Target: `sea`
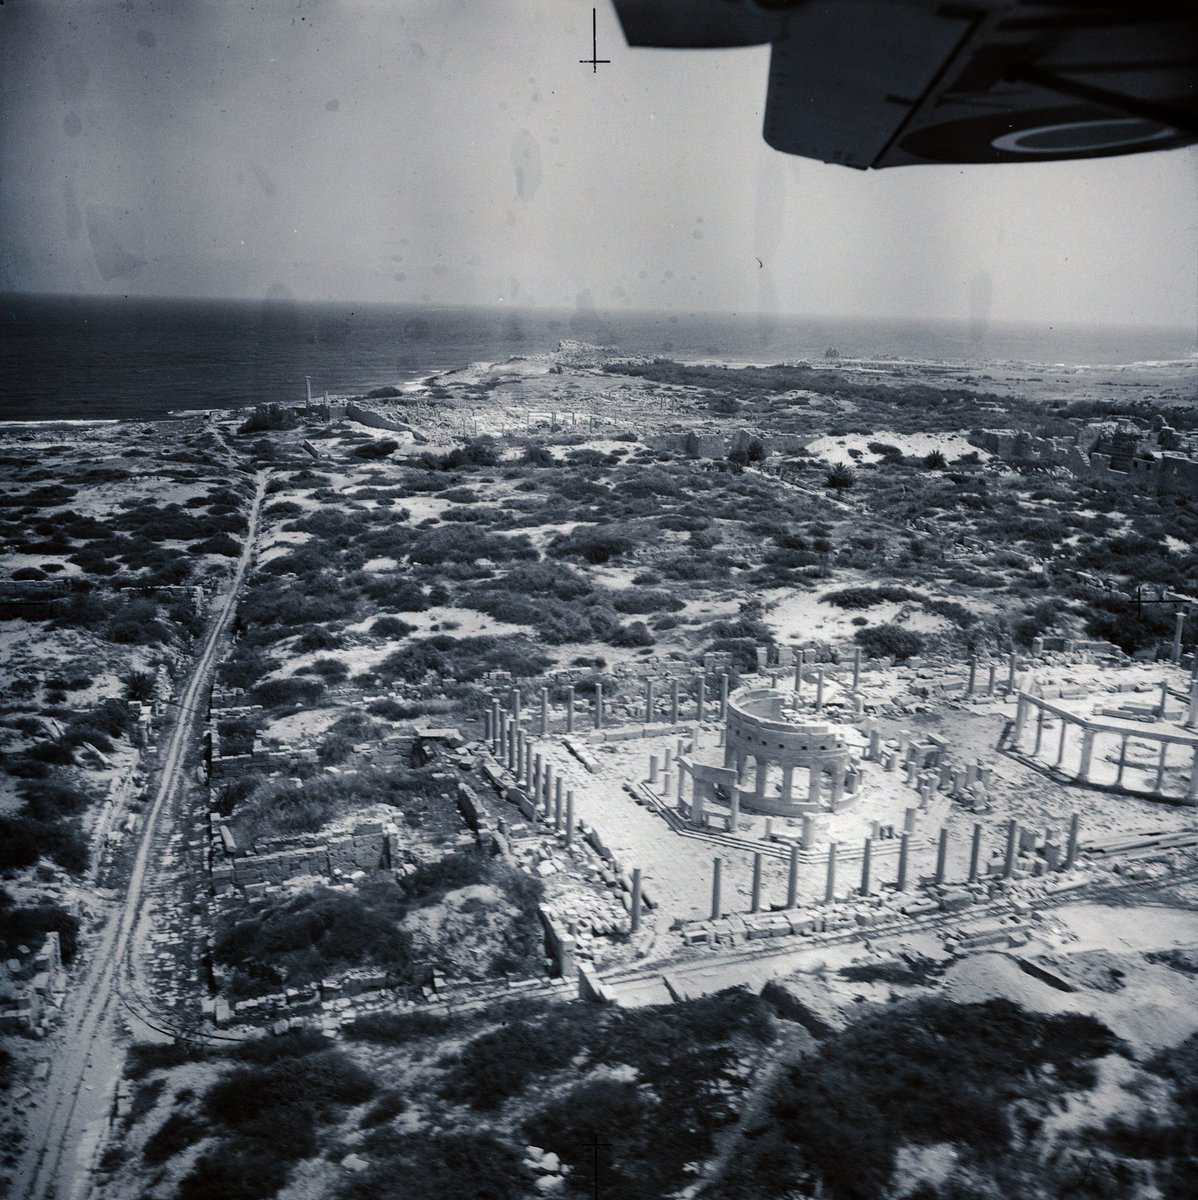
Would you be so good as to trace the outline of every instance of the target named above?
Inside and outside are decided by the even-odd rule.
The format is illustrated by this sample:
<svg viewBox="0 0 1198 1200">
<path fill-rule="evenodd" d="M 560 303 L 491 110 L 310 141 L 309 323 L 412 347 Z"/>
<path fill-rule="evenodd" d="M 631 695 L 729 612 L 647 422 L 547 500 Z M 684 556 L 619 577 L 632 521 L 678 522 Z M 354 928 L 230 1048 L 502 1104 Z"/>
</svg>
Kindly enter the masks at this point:
<svg viewBox="0 0 1198 1200">
<path fill-rule="evenodd" d="M 769 363 L 821 360 L 830 348 L 847 357 L 966 363 L 1021 363 L 1064 366 L 1181 362 L 1198 360 L 1198 339 L 1194 329 L 1033 325 L 1010 323 L 707 313 L 505 309 L 501 308 L 10 295 L 0 296 L 0 421 L 163 418 L 198 409 L 232 409 L 272 402 L 297 403 L 307 395 L 348 396 L 386 385 L 401 386 L 459 366 L 551 351 L 564 339 L 616 347 L 623 353 L 659 355 L 686 361 Z"/>
</svg>

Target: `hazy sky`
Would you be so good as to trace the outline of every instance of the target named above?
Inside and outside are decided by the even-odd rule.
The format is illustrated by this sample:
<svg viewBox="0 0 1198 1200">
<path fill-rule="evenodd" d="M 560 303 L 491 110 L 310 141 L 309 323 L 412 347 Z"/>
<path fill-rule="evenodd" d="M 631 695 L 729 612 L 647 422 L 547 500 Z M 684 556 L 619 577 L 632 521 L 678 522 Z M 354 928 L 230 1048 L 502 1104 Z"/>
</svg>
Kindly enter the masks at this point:
<svg viewBox="0 0 1198 1200">
<path fill-rule="evenodd" d="M 70 0 L 25 0 L 0 7 L 0 289 L 104 294 L 223 296 L 740 311 L 1198 325 L 1198 150 L 1064 164 L 909 168 L 865 173 L 777 154 L 760 139 L 768 51 L 630 51 L 608 4 L 599 3 L 599 73 L 577 62 L 590 54 L 591 5 L 567 0 L 254 0 L 90 3 Z"/>
</svg>

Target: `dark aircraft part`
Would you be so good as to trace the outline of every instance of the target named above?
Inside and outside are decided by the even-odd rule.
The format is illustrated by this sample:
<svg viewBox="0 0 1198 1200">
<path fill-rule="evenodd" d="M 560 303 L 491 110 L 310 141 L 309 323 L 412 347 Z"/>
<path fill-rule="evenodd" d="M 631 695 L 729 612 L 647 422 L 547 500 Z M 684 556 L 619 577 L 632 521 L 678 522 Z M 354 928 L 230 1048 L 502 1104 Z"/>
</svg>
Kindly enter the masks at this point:
<svg viewBox="0 0 1198 1200">
<path fill-rule="evenodd" d="M 770 43 L 771 53 L 764 131 L 766 143 L 783 152 L 864 169 L 928 163 L 991 163 L 1067 160 L 1172 148 L 1198 143 L 1198 0 L 957 0 L 613 0 L 627 38 L 632 46 L 711 48 Z"/>
</svg>

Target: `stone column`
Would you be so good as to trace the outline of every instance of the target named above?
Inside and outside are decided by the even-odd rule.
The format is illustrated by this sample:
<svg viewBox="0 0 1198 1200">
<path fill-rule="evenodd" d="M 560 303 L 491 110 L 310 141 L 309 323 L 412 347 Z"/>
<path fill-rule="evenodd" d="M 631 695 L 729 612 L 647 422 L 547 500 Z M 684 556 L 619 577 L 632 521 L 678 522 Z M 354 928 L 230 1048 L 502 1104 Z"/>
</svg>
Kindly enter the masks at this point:
<svg viewBox="0 0 1198 1200">
<path fill-rule="evenodd" d="M 1009 658 L 1008 675 L 1007 687 L 1006 689 L 1008 696 L 1014 692 L 1017 669 L 1017 657 L 1016 652 L 1012 651 Z"/>
<path fill-rule="evenodd" d="M 1019 826 L 1017 820 L 1011 819 L 1008 823 L 1006 848 L 1005 852 L 1003 877 L 1007 879 L 1012 877 L 1015 870 L 1019 833 Z"/>
<path fill-rule="evenodd" d="M 1095 731 L 1084 727 L 1079 768 L 1076 778 L 1079 783 L 1085 784 L 1089 782 L 1089 774 L 1091 765 L 1095 735 Z"/>
<path fill-rule="evenodd" d="M 502 716 L 498 699 L 493 697 L 491 703 L 491 723 L 492 753 L 498 757 L 500 750 L 500 741 L 502 725 Z"/>
<path fill-rule="evenodd" d="M 602 729 L 603 725 L 603 693 L 602 684 L 597 683 L 595 687 L 594 700 L 594 726 L 596 730 Z"/>
<path fill-rule="evenodd" d="M 947 827 L 941 827 L 939 834 L 935 882 L 939 884 L 945 883 L 948 845 L 949 836 Z"/>
<path fill-rule="evenodd" d="M 731 790 L 730 799 L 729 822 L 729 832 L 734 834 L 738 832 L 739 827 L 740 805 L 740 793 L 737 787 L 734 786 Z"/>
<path fill-rule="evenodd" d="M 1189 708 L 1185 726 L 1188 730 L 1198 727 L 1198 677 L 1191 679 L 1189 701 Z M 1196 662 L 1198 660 L 1198 649 L 1195 653 Z"/>
<path fill-rule="evenodd" d="M 837 842 L 833 841 L 829 843 L 825 895 L 825 903 L 831 903 L 835 898 Z"/>
<path fill-rule="evenodd" d="M 997 670 L 997 664 L 992 661 L 989 665 L 989 673 L 986 696 L 993 696 L 995 691 Z"/>
<path fill-rule="evenodd" d="M 972 656 L 969 661 L 969 674 L 966 692 L 967 696 L 974 696 L 976 685 L 977 668 L 978 664 L 976 656 Z"/>
<path fill-rule="evenodd" d="M 1182 656 L 1182 639 L 1186 615 L 1184 610 L 1179 610 L 1175 615 L 1175 628 L 1171 652 L 1171 663 L 1179 666 Z"/>
<path fill-rule="evenodd" d="M 652 679 L 645 680 L 645 701 L 644 722 L 648 723 L 652 722 L 654 714 L 654 684 Z"/>
<path fill-rule="evenodd" d="M 1187 803 L 1194 804 L 1198 803 L 1198 747 L 1194 748 L 1190 771 L 1190 776 L 1187 788 L 1186 797 Z"/>
<path fill-rule="evenodd" d="M 863 846 L 862 873 L 860 891 L 861 896 L 869 896 L 872 892 L 872 880 L 871 876 L 872 860 L 872 838 L 865 838 Z"/>
<path fill-rule="evenodd" d="M 782 767 L 782 783 L 781 798 L 784 803 L 792 803 L 792 797 L 794 767 L 791 765 L 786 765 Z"/>
<path fill-rule="evenodd" d="M 841 761 L 837 761 L 832 768 L 831 806 L 834 812 L 843 798 L 845 778 L 845 764 Z"/>
<path fill-rule="evenodd" d="M 982 823 L 974 823 L 970 857 L 969 882 L 975 882 L 978 877 L 982 832 Z"/>
<path fill-rule="evenodd" d="M 484 742 L 493 744 L 494 740 L 494 720 L 492 710 L 489 708 L 484 711 Z"/>
<path fill-rule="evenodd" d="M 1160 747 L 1157 772 L 1154 787 L 1154 791 L 1158 793 L 1162 792 L 1164 775 L 1166 767 L 1166 758 L 1169 743 L 1165 742 L 1161 742 Z"/>
<path fill-rule="evenodd" d="M 821 779 L 822 771 L 818 764 L 813 763 L 809 768 L 809 776 L 808 803 L 819 804 L 821 800 Z"/>
<path fill-rule="evenodd" d="M 541 803 L 542 773 L 542 755 L 538 751 L 533 758 L 532 783 L 532 799 L 535 806 L 539 808 Z"/>
<path fill-rule="evenodd" d="M 719 856 L 714 856 L 712 862 L 713 866 L 712 879 L 712 898 L 710 918 L 713 922 L 722 916 L 721 903 L 721 877 L 722 861 Z"/>
<path fill-rule="evenodd" d="M 880 730 L 874 729 L 869 732 L 869 741 L 867 754 L 866 756 L 869 761 L 879 761 L 882 753 L 882 740 Z"/>
<path fill-rule="evenodd" d="M 1037 756 L 1040 752 L 1042 742 L 1045 720 L 1045 709 L 1041 706 L 1037 706 L 1037 722 L 1033 754 Z"/>
<path fill-rule="evenodd" d="M 1121 786 L 1124 771 L 1129 735 L 1122 735 L 1120 743 L 1120 751 L 1117 768 L 1117 774 L 1115 784 L 1116 787 Z"/>
<path fill-rule="evenodd" d="M 630 933 L 634 934 L 639 931 L 641 919 L 642 895 L 641 868 L 634 868 L 632 874 L 632 889 L 630 923 Z"/>
<path fill-rule="evenodd" d="M 1027 698 L 1021 694 L 1018 699 L 1012 744 L 1015 752 L 1022 752 L 1022 743 L 1027 715 L 1028 703 Z"/>
<path fill-rule="evenodd" d="M 1059 744 L 1056 759 L 1054 765 L 1059 768 L 1062 764 L 1064 755 L 1068 729 L 1070 725 L 1069 721 L 1062 717 L 1061 720 L 1061 727 Z"/>
<path fill-rule="evenodd" d="M 552 765 L 547 762 L 544 769 L 544 809 L 547 819 L 552 815 L 553 807 L 553 790 L 555 784 L 560 790 L 560 778 L 556 777 Z"/>
<path fill-rule="evenodd" d="M 548 736 L 550 729 L 549 702 L 549 695 L 548 688 L 542 687 L 540 695 L 540 722 L 541 736 Z"/>
<path fill-rule="evenodd" d="M 671 681 L 671 723 L 676 726 L 679 721 L 679 682 L 675 679 Z"/>
<path fill-rule="evenodd" d="M 909 857 L 910 833 L 905 831 L 901 834 L 899 860 L 896 887 L 897 892 L 905 892 L 907 888 L 907 881 Z"/>
<path fill-rule="evenodd" d="M 706 719 L 706 677 L 702 675 L 698 677 L 697 686 L 697 721 L 702 722 Z"/>
<path fill-rule="evenodd" d="M 760 911 L 761 901 L 763 855 L 759 852 L 754 854 L 751 893 L 751 912 L 755 913 Z"/>
<path fill-rule="evenodd" d="M 813 816 L 809 814 L 804 814 L 802 819 L 800 845 L 802 849 L 807 850 L 811 849 L 814 845 L 815 841 L 815 821 Z"/>
<path fill-rule="evenodd" d="M 904 818 L 904 832 L 912 834 L 916 831 L 918 815 L 918 810 L 914 807 L 909 807 L 905 809 Z"/>
<path fill-rule="evenodd" d="M 566 814 L 565 843 L 568 847 L 572 844 L 575 827 L 574 802 L 574 793 L 573 789 L 568 789 L 566 797 Z"/>
<path fill-rule="evenodd" d="M 1071 869 L 1076 863 L 1079 851 L 1080 816 L 1075 813 L 1071 818 L 1064 869 Z M 1196 752 L 1196 766 L 1198 766 L 1198 752 Z"/>
<path fill-rule="evenodd" d="M 720 678 L 720 720 L 726 719 L 727 715 L 729 684 L 729 676 L 723 673 Z"/>
<path fill-rule="evenodd" d="M 796 695 L 801 697 L 803 680 L 802 675 L 804 667 L 804 661 L 805 655 L 802 649 L 795 650 L 794 667 L 794 688 Z"/>
<path fill-rule="evenodd" d="M 513 720 L 519 725 L 521 715 L 521 701 L 520 694 L 518 689 L 513 689 L 510 695 L 510 709 Z"/>
<path fill-rule="evenodd" d="M 817 668 L 815 709 L 817 712 L 822 711 L 824 696 L 824 668 L 821 666 Z"/>
<path fill-rule="evenodd" d="M 799 852 L 800 848 L 797 843 L 791 843 L 788 872 L 786 908 L 791 909 L 796 907 L 797 901 L 798 869 L 799 865 Z"/>
<path fill-rule="evenodd" d="M 672 775 L 671 770 L 667 769 L 662 772 L 661 791 L 663 799 L 668 798 L 670 791 L 672 780 Z"/>
<path fill-rule="evenodd" d="M 657 755 L 650 755 L 649 762 L 649 772 L 648 781 L 651 785 L 656 783 L 658 779 L 658 759 Z"/>
<path fill-rule="evenodd" d="M 759 800 L 764 799 L 766 781 L 768 774 L 768 760 L 763 760 L 759 755 L 754 755 L 755 767 L 755 772 L 754 795 Z"/>
<path fill-rule="evenodd" d="M 566 704 L 566 728 L 568 734 L 574 732 L 574 716 L 575 690 L 573 686 L 567 687 Z"/>
<path fill-rule="evenodd" d="M 554 823 L 555 832 L 560 832 L 562 827 L 563 811 L 563 783 L 562 778 L 559 774 L 555 780 Z"/>
<path fill-rule="evenodd" d="M 859 689 L 861 664 L 862 657 L 861 647 L 854 647 L 853 666 L 852 690 L 855 694 Z"/>
</svg>

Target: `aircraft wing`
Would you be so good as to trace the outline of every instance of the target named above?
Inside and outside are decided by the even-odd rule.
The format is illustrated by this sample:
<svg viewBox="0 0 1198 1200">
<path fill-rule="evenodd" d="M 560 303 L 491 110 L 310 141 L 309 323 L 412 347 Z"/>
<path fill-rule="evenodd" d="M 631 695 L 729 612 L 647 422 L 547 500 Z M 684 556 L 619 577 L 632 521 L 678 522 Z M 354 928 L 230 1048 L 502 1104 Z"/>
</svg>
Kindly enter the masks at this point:
<svg viewBox="0 0 1198 1200">
<path fill-rule="evenodd" d="M 1198 0 L 658 0 L 613 0 L 629 45 L 671 48 L 717 48 L 769 43 L 771 52 L 764 122 L 765 141 L 779 151 L 863 169 L 927 163 L 992 163 L 1066 160 L 1172 148 L 1198 142 Z"/>
</svg>

